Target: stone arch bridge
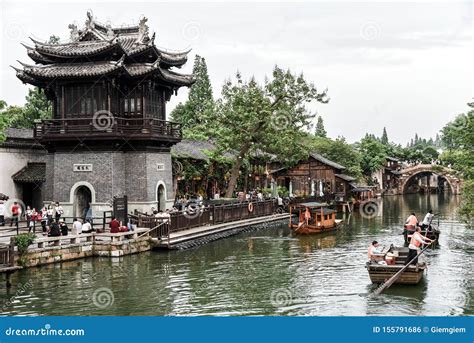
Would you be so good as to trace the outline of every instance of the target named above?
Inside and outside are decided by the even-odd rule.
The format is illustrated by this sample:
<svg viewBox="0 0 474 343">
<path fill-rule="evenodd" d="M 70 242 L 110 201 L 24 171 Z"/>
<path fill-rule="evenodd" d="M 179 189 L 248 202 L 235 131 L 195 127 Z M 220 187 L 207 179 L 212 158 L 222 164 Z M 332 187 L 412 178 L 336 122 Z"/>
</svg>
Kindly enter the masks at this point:
<svg viewBox="0 0 474 343">
<path fill-rule="evenodd" d="M 450 168 L 438 165 L 424 164 L 420 164 L 418 165 L 402 169 L 399 172 L 398 182 L 396 188 L 392 190 L 399 194 L 403 194 L 407 192 L 408 186 L 421 177 L 435 175 L 442 182 L 448 186 L 448 191 L 454 194 L 460 194 L 462 189 L 463 180 L 457 176 L 454 170 Z"/>
</svg>

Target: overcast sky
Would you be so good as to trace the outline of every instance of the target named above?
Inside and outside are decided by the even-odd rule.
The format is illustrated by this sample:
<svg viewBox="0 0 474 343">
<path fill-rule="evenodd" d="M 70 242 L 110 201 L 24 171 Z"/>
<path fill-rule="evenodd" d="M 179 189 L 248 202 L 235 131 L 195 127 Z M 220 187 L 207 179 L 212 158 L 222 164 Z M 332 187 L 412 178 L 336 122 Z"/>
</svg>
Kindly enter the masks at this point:
<svg viewBox="0 0 474 343">
<path fill-rule="evenodd" d="M 471 45 L 473 18 L 471 2 L 396 2 L 262 2 L 212 3 L 192 2 L 125 2 L 105 1 L 95 2 L 77 1 L 1 1 L 1 79 L 0 98 L 10 104 L 22 105 L 28 89 L 16 77 L 9 65 L 19 65 L 15 60 L 31 63 L 21 42 L 30 43 L 29 36 L 45 40 L 51 35 L 59 35 L 65 42 L 69 37 L 68 23 L 76 22 L 81 28 L 86 18 L 86 10 L 91 9 L 97 20 L 104 23 L 110 21 L 113 25 L 136 24 L 142 14 L 149 18 L 150 31 L 156 32 L 156 45 L 175 50 L 192 48 L 189 61 L 182 71 L 191 72 L 194 55 L 198 54 L 206 58 L 215 98 L 219 96 L 223 81 L 238 70 L 246 77 L 253 75 L 262 81 L 275 64 L 302 73 L 321 90 L 328 88 L 331 100 L 329 104 L 317 104 L 313 109 L 323 116 L 329 137 L 345 136 L 350 142 L 360 139 L 366 131 L 380 135 L 385 125 L 390 139 L 404 144 L 417 133 L 423 137 L 434 136 L 444 124 L 466 109 L 466 103 L 471 100 L 473 86 Z M 168 105 L 168 114 L 178 102 L 187 99 L 187 90 L 181 89 Z"/>
</svg>

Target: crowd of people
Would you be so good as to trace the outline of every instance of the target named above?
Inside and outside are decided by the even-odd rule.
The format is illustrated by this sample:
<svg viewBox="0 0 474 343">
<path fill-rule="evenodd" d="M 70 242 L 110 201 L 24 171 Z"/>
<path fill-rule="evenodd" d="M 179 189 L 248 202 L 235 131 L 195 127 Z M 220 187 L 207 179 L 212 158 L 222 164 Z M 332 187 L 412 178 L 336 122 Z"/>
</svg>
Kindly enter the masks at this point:
<svg viewBox="0 0 474 343">
<path fill-rule="evenodd" d="M 14 201 L 8 210 L 4 201 L 0 201 L 0 226 L 7 226 L 7 214 L 10 220 L 9 226 L 18 228 L 20 221 L 24 220 L 28 228 L 28 232 L 36 232 L 36 227 L 41 227 L 43 235 L 51 237 L 60 236 L 64 236 L 69 233 L 69 229 L 64 217 L 64 210 L 59 202 L 53 202 L 44 206 L 39 210 L 28 205 L 24 211 L 22 207 L 18 202 Z M 84 217 L 80 220 L 77 218 L 73 218 L 71 234 L 89 233 L 93 231 L 92 211 L 89 206 L 84 212 Z"/>
</svg>

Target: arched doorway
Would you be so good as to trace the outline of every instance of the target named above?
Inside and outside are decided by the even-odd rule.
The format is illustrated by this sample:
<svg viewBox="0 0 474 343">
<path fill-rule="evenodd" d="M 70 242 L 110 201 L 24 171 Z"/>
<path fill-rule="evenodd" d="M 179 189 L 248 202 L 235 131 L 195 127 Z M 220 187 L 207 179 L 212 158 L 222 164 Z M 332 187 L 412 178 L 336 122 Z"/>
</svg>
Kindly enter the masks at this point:
<svg viewBox="0 0 474 343">
<path fill-rule="evenodd" d="M 74 196 L 73 207 L 74 205 L 74 217 L 84 218 L 85 216 L 85 210 L 89 208 L 89 207 L 92 202 L 92 192 L 90 188 L 84 185 L 81 185 L 75 189 Z"/>
<path fill-rule="evenodd" d="M 163 184 L 159 184 L 157 190 L 157 209 L 160 211 L 165 211 L 166 209 L 166 192 L 165 188 Z"/>
</svg>

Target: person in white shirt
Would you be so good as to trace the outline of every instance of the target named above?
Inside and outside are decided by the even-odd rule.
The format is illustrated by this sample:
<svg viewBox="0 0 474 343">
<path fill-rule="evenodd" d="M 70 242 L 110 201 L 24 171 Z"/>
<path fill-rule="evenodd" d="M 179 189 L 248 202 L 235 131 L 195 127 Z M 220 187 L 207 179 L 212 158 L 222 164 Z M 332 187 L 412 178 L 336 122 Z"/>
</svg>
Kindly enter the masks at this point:
<svg viewBox="0 0 474 343">
<path fill-rule="evenodd" d="M 71 232 L 73 235 L 77 235 L 82 233 L 82 223 L 76 218 L 73 219 L 73 224 Z"/>
<path fill-rule="evenodd" d="M 92 232 L 92 227 L 89 221 L 87 219 L 84 224 L 82 224 L 81 232 L 84 233 L 88 233 Z"/>
<path fill-rule="evenodd" d="M 63 210 L 62 206 L 60 206 L 59 202 L 56 202 L 55 205 L 55 209 L 54 207 L 55 213 L 55 220 L 59 222 L 60 217 L 64 214 L 64 210 Z"/>
<path fill-rule="evenodd" d="M 422 228 L 429 228 L 433 219 L 434 215 L 432 210 L 430 209 L 426 215 L 425 216 L 423 221 L 422 222 Z"/>
<path fill-rule="evenodd" d="M 374 262 L 378 262 L 382 260 L 383 260 L 383 255 L 382 257 L 378 256 L 381 252 L 379 247 L 379 243 L 378 242 L 374 240 L 368 249 L 368 257 L 369 261 Z"/>
<path fill-rule="evenodd" d="M 3 201 L 0 201 L 0 226 L 4 226 L 5 224 L 5 205 Z"/>
</svg>

